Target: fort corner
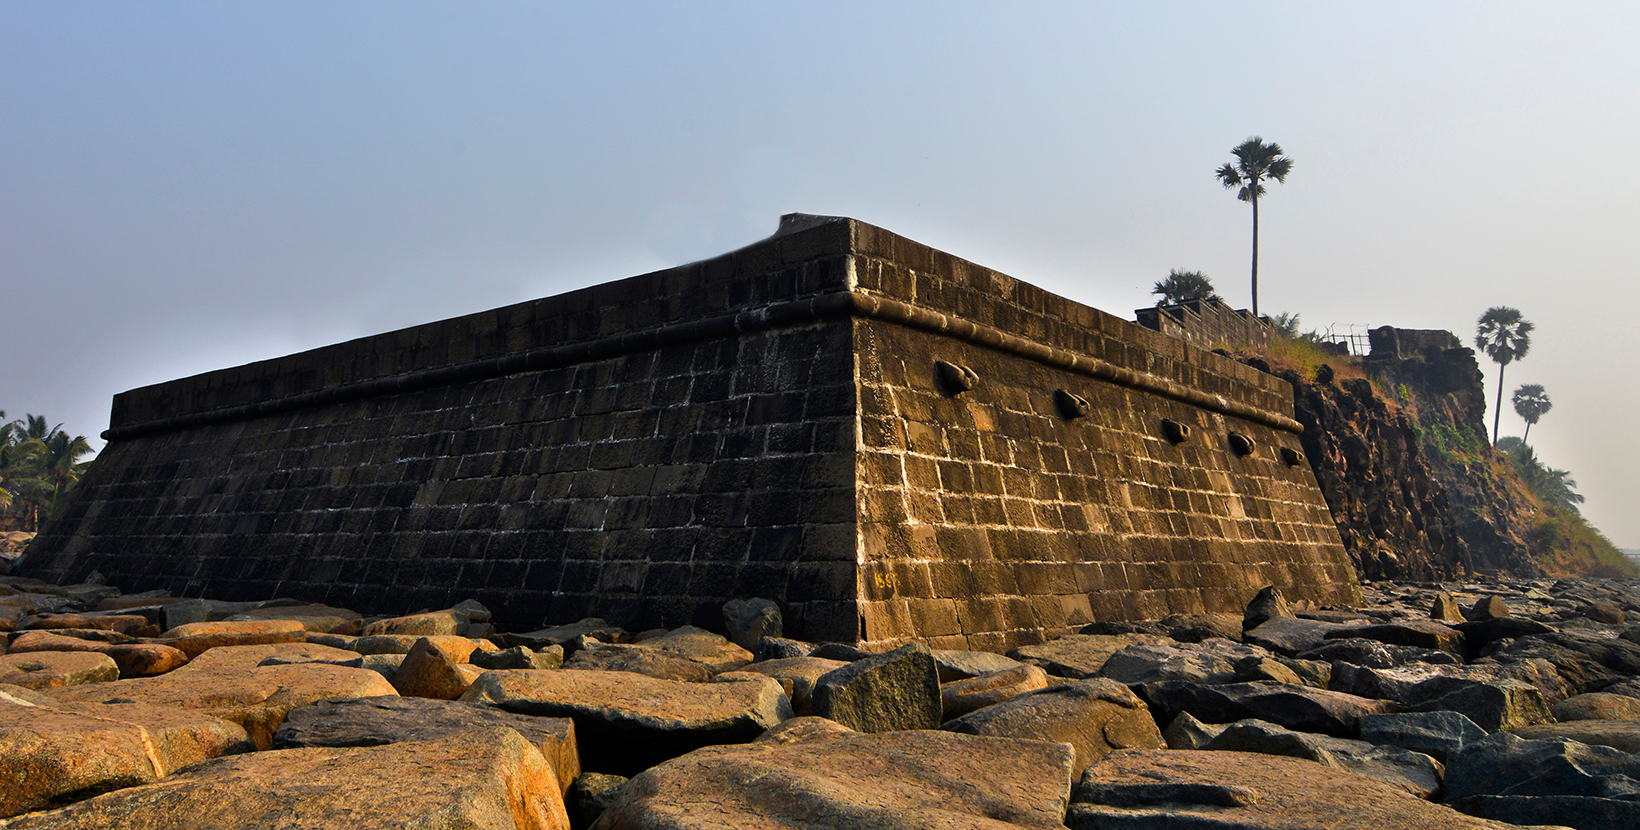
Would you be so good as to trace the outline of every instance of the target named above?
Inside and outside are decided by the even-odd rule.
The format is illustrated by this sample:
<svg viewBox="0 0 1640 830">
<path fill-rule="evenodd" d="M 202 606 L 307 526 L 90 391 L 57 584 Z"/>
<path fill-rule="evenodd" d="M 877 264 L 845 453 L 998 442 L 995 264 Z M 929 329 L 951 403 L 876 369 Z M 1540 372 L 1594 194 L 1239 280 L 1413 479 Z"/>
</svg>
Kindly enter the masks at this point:
<svg viewBox="0 0 1640 830">
<path fill-rule="evenodd" d="M 689 623 L 718 628 L 720 604 L 739 595 L 779 600 L 792 637 L 887 645 L 919 638 L 935 646 L 997 650 L 1061 634 L 1094 620 L 1153 618 L 1176 612 L 1236 611 L 1264 584 L 1321 603 L 1358 601 L 1357 579 L 1299 444 L 1289 385 L 1249 367 L 859 221 L 792 214 L 773 237 L 713 259 L 564 294 L 126 392 L 115 398 L 107 446 L 17 571 L 68 583 L 97 570 L 123 588 L 231 598 L 295 597 L 393 614 L 476 596 L 504 623 L 532 625 L 598 615 L 632 630 Z"/>
</svg>

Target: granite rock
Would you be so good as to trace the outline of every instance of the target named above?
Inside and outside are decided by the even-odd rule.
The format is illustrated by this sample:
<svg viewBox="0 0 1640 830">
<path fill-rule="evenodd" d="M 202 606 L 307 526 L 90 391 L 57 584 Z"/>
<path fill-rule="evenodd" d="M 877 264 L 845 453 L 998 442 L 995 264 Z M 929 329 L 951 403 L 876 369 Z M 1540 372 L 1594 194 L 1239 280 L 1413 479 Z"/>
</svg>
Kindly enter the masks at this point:
<svg viewBox="0 0 1640 830">
<path fill-rule="evenodd" d="M 925 731 L 861 734 L 830 724 L 794 723 L 748 745 L 709 747 L 655 767 L 624 784 L 593 827 L 597 830 L 620 830 L 809 827 L 854 827 L 880 830 L 1042 828 L 1061 828 L 1071 776 L 1071 751 L 1063 744 Z"/>
<path fill-rule="evenodd" d="M 1166 745 L 1146 705 L 1124 685 L 1107 679 L 1088 679 L 1054 686 L 1022 694 L 955 719 L 943 726 L 943 730 L 960 733 L 1068 743 L 1076 750 L 1072 770 L 1079 771 L 1115 750 L 1134 748 L 1160 748 Z"/>
</svg>

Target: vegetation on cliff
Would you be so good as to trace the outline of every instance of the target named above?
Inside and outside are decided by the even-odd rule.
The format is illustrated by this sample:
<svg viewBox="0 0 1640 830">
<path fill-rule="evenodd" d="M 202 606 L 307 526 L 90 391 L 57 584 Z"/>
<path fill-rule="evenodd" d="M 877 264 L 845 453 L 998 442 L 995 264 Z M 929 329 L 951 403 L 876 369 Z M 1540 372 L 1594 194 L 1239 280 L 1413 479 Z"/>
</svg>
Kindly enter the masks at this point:
<svg viewBox="0 0 1640 830">
<path fill-rule="evenodd" d="M 1333 352 L 1313 339 L 1276 337 L 1267 347 L 1237 351 L 1238 360 L 1288 380 L 1295 389 L 1295 416 L 1304 425 L 1303 444 L 1352 560 L 1365 579 L 1444 579 L 1471 572 L 1495 572 L 1520 576 L 1550 575 L 1637 576 L 1640 570 L 1576 512 L 1575 504 L 1531 483 L 1533 477 L 1487 439 L 1483 378 L 1473 351 L 1452 342 L 1449 348 L 1430 347 L 1395 358 L 1366 360 Z"/>
</svg>

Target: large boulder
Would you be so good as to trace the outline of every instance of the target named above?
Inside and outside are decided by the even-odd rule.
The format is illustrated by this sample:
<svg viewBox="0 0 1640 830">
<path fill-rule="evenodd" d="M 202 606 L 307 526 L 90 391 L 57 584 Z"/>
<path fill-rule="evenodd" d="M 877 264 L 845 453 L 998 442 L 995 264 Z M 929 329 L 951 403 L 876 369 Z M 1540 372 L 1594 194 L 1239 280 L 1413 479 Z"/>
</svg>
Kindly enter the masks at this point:
<svg viewBox="0 0 1640 830">
<path fill-rule="evenodd" d="M 926 731 L 860 734 L 831 723 L 800 719 L 748 745 L 709 747 L 653 768 L 621 786 L 594 826 L 595 830 L 718 830 L 722 828 L 843 827 L 881 830 L 1061 828 L 1071 775 L 1071 751 L 1061 744 Z"/>
<path fill-rule="evenodd" d="M 474 650 L 469 658 L 472 664 L 485 669 L 537 669 L 542 670 L 560 668 L 564 662 L 564 654 L 561 646 L 551 646 L 538 651 L 522 646 L 514 646 L 506 649 L 495 651 Z"/>
<path fill-rule="evenodd" d="M 312 748 L 253 753 L 204 762 L 158 782 L 102 795 L 65 808 L 15 819 L 7 830 L 222 830 L 258 827 L 297 827 L 315 830 L 381 830 L 408 828 L 480 830 L 568 830 L 561 788 L 551 766 L 532 745 L 510 729 L 492 728 L 439 739 L 360 748 Z"/>
<path fill-rule="evenodd" d="M 1161 733 L 1169 749 L 1203 749 L 1214 738 L 1230 725 L 1228 724 L 1211 724 L 1200 721 L 1187 712 L 1180 712 Z"/>
<path fill-rule="evenodd" d="M 171 646 L 155 643 L 112 644 L 85 640 L 48 631 L 33 631 L 20 634 L 8 647 L 8 654 L 66 651 L 94 652 L 110 657 L 118 665 L 121 678 L 147 677 L 167 673 L 187 663 L 190 658 L 184 652 Z"/>
<path fill-rule="evenodd" d="M 513 729 L 535 746 L 553 767 L 559 782 L 566 789 L 581 773 L 579 753 L 573 721 L 567 718 L 539 717 L 507 712 L 492 706 L 472 703 L 388 696 L 319 702 L 292 710 L 273 736 L 273 749 L 375 746 L 393 743 L 436 739 L 498 726 Z"/>
<path fill-rule="evenodd" d="M 1178 614 L 1165 617 L 1158 623 L 1172 639 L 1181 642 L 1195 643 L 1210 639 L 1226 639 L 1239 642 L 1243 634 L 1242 623 L 1245 616 L 1225 613 L 1210 613 L 1206 614 Z"/>
<path fill-rule="evenodd" d="M 160 634 L 160 629 L 151 623 L 147 617 L 139 614 L 94 613 L 71 613 L 51 614 L 26 619 L 17 627 L 25 629 L 101 629 L 136 637 L 152 637 Z"/>
<path fill-rule="evenodd" d="M 566 803 L 573 827 L 589 828 L 618 797 L 620 789 L 629 779 L 623 776 L 589 772 L 584 773 L 575 780 L 565 795 Z"/>
<path fill-rule="evenodd" d="M 1261 682 L 1212 685 L 1173 681 L 1145 685 L 1144 694 L 1159 720 L 1170 723 L 1182 711 L 1208 723 L 1228 723 L 1248 719 L 1266 720 L 1294 730 L 1350 738 L 1358 735 L 1358 722 L 1363 715 L 1393 710 L 1393 703 L 1299 685 Z"/>
<path fill-rule="evenodd" d="M 806 715 L 810 713 L 813 689 L 819 678 L 832 671 L 849 665 L 841 661 L 801 656 L 759 661 L 745 666 L 739 671 L 759 673 L 776 679 L 786 690 L 791 699 L 794 713 L 798 715 Z"/>
<path fill-rule="evenodd" d="M 1088 679 L 1028 692 L 960 717 L 944 725 L 943 730 L 966 734 L 1070 743 L 1076 753 L 1072 769 L 1079 771 L 1115 750 L 1131 748 L 1159 748 L 1166 745 L 1146 705 L 1123 684 L 1106 679 Z"/>
<path fill-rule="evenodd" d="M 711 678 L 712 672 L 704 665 L 681 656 L 644 645 L 622 645 L 598 643 L 575 651 L 563 664 L 563 668 L 579 670 L 595 670 L 629 672 L 662 679 L 692 682 L 705 682 Z"/>
<path fill-rule="evenodd" d="M 1590 746 L 1563 739 L 1528 740 L 1506 733 L 1499 733 L 1465 746 L 1449 758 L 1446 782 L 1448 803 L 1466 812 L 1518 824 L 1559 824 L 1585 830 L 1623 830 L 1640 826 L 1640 756 L 1603 746 Z"/>
<path fill-rule="evenodd" d="M 1465 621 L 1457 603 L 1450 594 L 1444 591 L 1438 591 L 1431 600 L 1430 618 L 1437 621 L 1453 623 L 1461 623 Z"/>
<path fill-rule="evenodd" d="M 1397 701 L 1409 712 L 1451 711 L 1462 714 L 1489 732 L 1550 720 L 1548 699 L 1539 687 L 1507 675 L 1516 671 L 1529 672 L 1536 667 L 1531 664 L 1468 666 L 1409 665 L 1393 669 L 1378 669 L 1336 662 L 1333 667 L 1331 687 L 1335 690 L 1367 697 Z"/>
<path fill-rule="evenodd" d="M 1129 634 L 1073 634 L 1043 643 L 1018 647 L 1007 653 L 1011 658 L 1043 668 L 1048 674 L 1073 679 L 1081 679 L 1095 676 L 1111 656 L 1123 648 L 1137 644 L 1165 645 L 1175 642 L 1168 637 L 1156 634 L 1133 633 Z"/>
<path fill-rule="evenodd" d="M 1244 633 L 1253 629 L 1272 619 L 1279 618 L 1291 618 L 1296 615 L 1278 587 L 1271 585 L 1261 589 L 1245 607 L 1242 622 L 1242 629 Z"/>
<path fill-rule="evenodd" d="M 233 646 L 211 649 L 182 668 L 158 677 L 130 679 L 54 690 L 53 696 L 67 703 L 96 704 L 124 701 L 194 710 L 240 724 L 262 750 L 271 746 L 273 732 L 291 709 L 317 701 L 397 694 L 389 682 L 376 672 L 325 663 L 260 666 L 261 661 L 274 654 L 307 653 L 325 657 L 347 655 L 339 650 L 308 644 Z"/>
<path fill-rule="evenodd" d="M 1202 643 L 1186 643 L 1178 642 L 1133 644 L 1113 653 L 1095 675 L 1132 686 L 1167 680 L 1207 682 L 1211 679 L 1227 680 L 1234 674 L 1236 661 L 1248 658 L 1267 658 L 1270 652 L 1262 648 L 1215 638 Z"/>
<path fill-rule="evenodd" d="M 1399 788 L 1371 778 L 1296 758 L 1228 751 L 1136 750 L 1114 753 L 1086 770 L 1075 789 L 1066 824 L 1074 830 L 1316 830 L 1519 830 L 1507 824 L 1472 817 L 1423 800 Z"/>
<path fill-rule="evenodd" d="M 1363 639 L 1379 641 L 1389 645 L 1402 646 L 1441 651 L 1460 657 L 1464 654 L 1464 636 L 1453 627 L 1434 620 L 1418 619 L 1404 619 L 1388 623 L 1349 626 L 1331 631 L 1327 635 L 1328 639 Z"/>
<path fill-rule="evenodd" d="M 857 731 L 876 732 L 937 728 L 941 721 L 942 704 L 936 664 L 928 648 L 921 644 L 912 644 L 887 653 L 858 660 L 827 673 L 816 680 L 810 706 L 812 714 L 831 719 Z"/>
<path fill-rule="evenodd" d="M 770 727 L 792 716 L 789 700 L 776 680 L 694 683 L 666 680 L 626 672 L 567 670 L 490 670 L 479 677 L 461 700 L 495 705 L 505 710 L 527 715 L 572 718 L 586 769 L 626 776 L 707 745 L 749 742 Z"/>
<path fill-rule="evenodd" d="M 1640 721 L 1640 699 L 1616 694 L 1593 692 L 1572 697 L 1555 704 L 1551 710 L 1556 721 L 1605 720 Z"/>
<path fill-rule="evenodd" d="M 225 621 L 190 623 L 166 631 L 161 637 L 163 643 L 179 649 L 193 659 L 211 648 L 223 647 L 305 642 L 306 630 L 301 623 L 293 620 L 251 620 L 236 622 Z"/>
<path fill-rule="evenodd" d="M 1335 638 L 1326 640 L 1320 645 L 1298 654 L 1298 658 L 1329 663 L 1342 662 L 1360 666 L 1376 668 L 1391 668 L 1413 663 L 1424 663 L 1454 665 L 1462 662 L 1449 652 L 1411 646 L 1395 645 L 1363 638 Z"/>
<path fill-rule="evenodd" d="M 1428 755 L 1444 763 L 1449 755 L 1466 744 L 1486 737 L 1487 732 L 1461 714 L 1447 710 L 1417 713 L 1393 713 L 1364 715 L 1360 722 L 1361 739 L 1374 744 L 1392 746 Z"/>
<path fill-rule="evenodd" d="M 1198 748 L 1205 750 L 1251 752 L 1301 758 L 1334 768 L 1367 776 L 1399 788 L 1424 799 L 1435 799 L 1440 794 L 1443 766 L 1431 756 L 1397 747 L 1290 730 L 1272 723 L 1256 720 L 1247 720 L 1228 725 Z"/>
<path fill-rule="evenodd" d="M 132 703 L 86 705 L 60 702 L 44 696 L 30 695 L 15 687 L 0 687 L 0 782 L 0 818 L 53 807 L 100 793 L 155 781 L 188 764 L 229 753 L 245 752 L 253 748 L 243 727 L 197 712 Z"/>
<path fill-rule="evenodd" d="M 119 667 L 112 658 L 100 653 L 75 651 L 71 652 L 43 652 L 0 655 L 0 684 L 12 685 L 37 690 L 117 680 L 119 676 Z"/>
<path fill-rule="evenodd" d="M 778 603 L 762 598 L 732 599 L 723 606 L 722 613 L 729 640 L 749 651 L 755 651 L 764 638 L 781 638 L 783 634 L 783 618 Z"/>
<path fill-rule="evenodd" d="M 469 617 L 467 613 L 450 609 L 377 620 L 363 627 L 364 636 L 385 635 L 410 635 L 418 637 L 435 636 L 464 636 L 468 633 Z"/>
<path fill-rule="evenodd" d="M 720 635 L 692 626 L 683 626 L 642 641 L 639 645 L 654 649 L 695 662 L 713 673 L 737 670 L 754 660 L 750 651 Z"/>
<path fill-rule="evenodd" d="M 1570 683 L 1574 694 L 1596 691 L 1640 674 L 1640 644 L 1623 639 L 1586 632 L 1561 631 L 1521 637 L 1489 655 L 1499 661 L 1512 662 L 1533 658 L 1542 658 L 1553 664 L 1558 672 Z"/>
<path fill-rule="evenodd" d="M 630 634 L 624 629 L 610 624 L 602 618 L 585 618 L 574 623 L 522 633 L 497 633 L 491 635 L 491 639 L 504 648 L 522 645 L 535 650 L 555 645 L 564 648 L 566 655 L 572 650 L 571 646 L 576 640 L 585 637 L 607 643 L 625 643 L 630 641 Z"/>
<path fill-rule="evenodd" d="M 949 721 L 975 711 L 1004 701 L 1024 693 L 1045 688 L 1049 685 L 1048 675 L 1038 666 L 1019 664 L 1014 667 L 971 678 L 941 684 L 942 720 Z"/>
<path fill-rule="evenodd" d="M 1461 713 L 1489 732 L 1512 729 L 1550 720 L 1551 716 L 1548 706 L 1539 688 L 1514 680 L 1487 681 L 1461 677 L 1437 676 L 1416 685 L 1405 704 L 1407 712 L 1449 711 Z"/>
<path fill-rule="evenodd" d="M 1344 624 L 1292 617 L 1274 617 L 1246 632 L 1243 637 L 1244 642 L 1287 656 L 1295 656 L 1323 645 L 1331 632 L 1347 628 Z"/>
<path fill-rule="evenodd" d="M 408 654 L 421 640 L 426 640 L 458 663 L 470 662 L 472 653 L 479 650 L 498 651 L 498 647 L 490 641 L 454 635 L 433 635 L 381 634 L 359 637 L 349 642 L 345 647 L 362 655 L 381 654 Z"/>
<path fill-rule="evenodd" d="M 390 682 L 401 696 L 451 700 L 459 698 L 483 670 L 475 666 L 457 662 L 424 637 L 410 651 L 395 670 Z"/>
<path fill-rule="evenodd" d="M 996 653 L 979 651 L 933 649 L 931 652 L 935 659 L 939 680 L 943 684 L 973 678 L 1019 667 L 1023 664 L 1016 660 Z"/>
<path fill-rule="evenodd" d="M 1471 620 L 1481 621 L 1512 616 L 1512 612 L 1503 599 L 1495 594 L 1480 597 L 1467 611 L 1464 615 Z"/>
<path fill-rule="evenodd" d="M 1528 636 L 1555 633 L 1555 628 L 1539 621 L 1515 617 L 1499 617 L 1460 623 L 1453 626 L 1464 635 L 1467 648 L 1478 652 L 1494 642 Z"/>
<path fill-rule="evenodd" d="M 264 607 L 229 616 L 226 621 L 289 620 L 299 622 L 307 632 L 345 635 L 357 635 L 361 633 L 364 625 L 363 616 L 353 611 L 321 604 L 310 604 L 295 606 Z"/>
<path fill-rule="evenodd" d="M 1640 753 L 1640 722 L 1608 720 L 1580 720 L 1560 723 L 1537 724 L 1518 728 L 1511 732 L 1518 737 L 1530 740 L 1563 739 L 1593 746 L 1603 746 L 1631 753 Z"/>
</svg>

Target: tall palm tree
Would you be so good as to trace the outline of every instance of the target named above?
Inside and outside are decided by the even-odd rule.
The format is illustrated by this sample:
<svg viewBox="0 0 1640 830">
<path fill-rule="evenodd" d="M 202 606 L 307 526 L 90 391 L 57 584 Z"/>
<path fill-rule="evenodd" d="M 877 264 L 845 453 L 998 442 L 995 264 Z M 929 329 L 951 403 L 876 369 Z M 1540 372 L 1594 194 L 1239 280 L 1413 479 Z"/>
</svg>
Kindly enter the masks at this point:
<svg viewBox="0 0 1640 830">
<path fill-rule="evenodd" d="M 1525 356 L 1530 349 L 1530 334 L 1534 328 L 1534 324 L 1526 320 L 1519 310 L 1509 307 L 1491 307 L 1478 320 L 1475 344 L 1500 366 L 1498 393 L 1494 421 L 1493 444 L 1497 443 L 1502 404 L 1504 371 L 1508 364 Z"/>
<path fill-rule="evenodd" d="M 1253 136 L 1231 150 L 1237 161 L 1222 165 L 1215 174 L 1226 189 L 1240 187 L 1237 199 L 1252 203 L 1253 217 L 1252 274 L 1252 312 L 1258 316 L 1258 201 L 1266 192 L 1263 182 L 1269 178 L 1283 184 L 1294 162 L 1283 155 L 1283 149 L 1276 143 L 1266 144 L 1261 137 Z"/>
<path fill-rule="evenodd" d="M 1523 443 L 1529 435 L 1530 427 L 1552 408 L 1552 403 L 1541 384 L 1526 384 L 1518 388 L 1512 395 L 1512 402 L 1515 410 L 1528 425 L 1522 439 Z"/>
</svg>

